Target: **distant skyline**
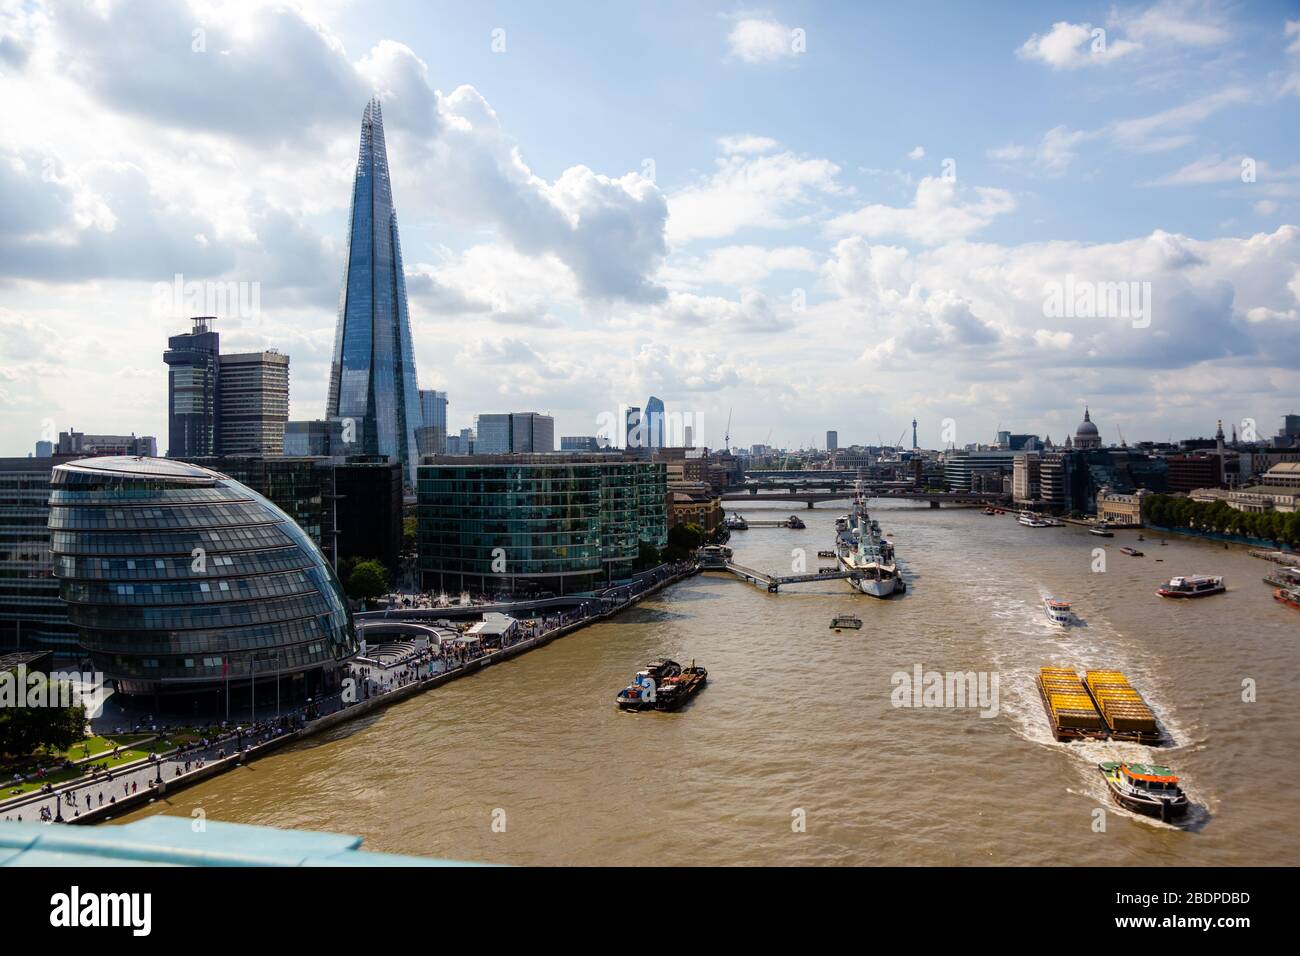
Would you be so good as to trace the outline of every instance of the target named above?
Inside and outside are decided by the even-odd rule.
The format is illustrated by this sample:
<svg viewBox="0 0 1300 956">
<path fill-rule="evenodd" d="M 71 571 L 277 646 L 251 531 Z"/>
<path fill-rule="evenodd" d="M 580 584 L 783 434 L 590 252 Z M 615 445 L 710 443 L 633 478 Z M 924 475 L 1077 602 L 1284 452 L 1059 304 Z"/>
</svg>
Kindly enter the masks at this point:
<svg viewBox="0 0 1300 956">
<path fill-rule="evenodd" d="M 382 96 L 420 388 L 447 391 L 449 433 L 496 407 L 551 413 L 558 435 L 590 435 L 622 405 L 651 394 L 695 420 L 695 442 L 718 447 L 730 413 L 733 445 L 807 446 L 838 430 L 840 444 L 890 442 L 916 418 L 922 447 L 943 448 L 944 420 L 952 419 L 958 445 L 995 440 L 997 428 L 1065 440 L 1088 404 L 1106 442 L 1206 436 L 1253 418 L 1261 438 L 1275 434 L 1300 392 L 1300 14 L 1292 3 L 842 4 L 480 4 L 457 9 L 406 1 L 365 8 L 330 0 L 287 6 L 145 0 L 86 5 L 60 2 L 0 3 L 0 383 L 0 454 L 27 455 L 51 430 L 166 435 L 166 338 L 189 327 L 184 281 L 227 299 L 216 326 L 230 350 L 280 349 L 292 358 L 291 418 L 324 418 L 357 151 L 357 118 L 372 95 Z M 1120 283 L 1148 310 L 1118 316 L 1103 305 Z"/>
</svg>

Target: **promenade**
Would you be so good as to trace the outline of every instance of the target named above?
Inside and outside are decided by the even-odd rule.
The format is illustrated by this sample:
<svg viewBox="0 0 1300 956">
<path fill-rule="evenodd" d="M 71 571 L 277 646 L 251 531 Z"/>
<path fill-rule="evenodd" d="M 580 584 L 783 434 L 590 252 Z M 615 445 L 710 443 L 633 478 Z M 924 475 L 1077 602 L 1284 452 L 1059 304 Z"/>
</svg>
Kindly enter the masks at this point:
<svg viewBox="0 0 1300 956">
<path fill-rule="evenodd" d="M 530 625 L 521 621 L 515 635 L 496 646 L 431 647 L 399 658 L 351 663 L 353 687 L 311 700 L 310 704 L 257 722 L 228 724 L 213 736 L 102 772 L 39 791 L 0 800 L 0 820 L 78 823 L 97 823 L 144 805 L 169 791 L 189 786 L 306 737 L 389 706 L 545 644 L 599 620 L 610 618 L 654 593 L 699 571 L 695 565 L 665 566 L 617 588 L 615 593 L 562 613 L 554 612 L 534 619 Z M 166 731 L 158 732 L 158 744 L 166 739 Z"/>
</svg>

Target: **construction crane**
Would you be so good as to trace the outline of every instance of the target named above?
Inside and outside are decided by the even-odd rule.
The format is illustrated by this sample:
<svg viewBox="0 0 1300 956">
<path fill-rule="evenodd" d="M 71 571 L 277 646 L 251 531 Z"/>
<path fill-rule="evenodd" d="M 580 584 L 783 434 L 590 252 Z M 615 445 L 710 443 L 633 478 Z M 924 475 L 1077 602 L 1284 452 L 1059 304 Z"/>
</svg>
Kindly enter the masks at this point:
<svg viewBox="0 0 1300 956">
<path fill-rule="evenodd" d="M 895 444 L 895 447 L 901 450 L 903 447 L 902 442 L 907 430 L 906 426 L 900 434 Z"/>
<path fill-rule="evenodd" d="M 732 413 L 733 409 L 729 407 L 728 419 L 726 429 L 724 433 L 724 451 L 729 452 L 730 450 L 730 430 L 732 419 Z"/>
</svg>

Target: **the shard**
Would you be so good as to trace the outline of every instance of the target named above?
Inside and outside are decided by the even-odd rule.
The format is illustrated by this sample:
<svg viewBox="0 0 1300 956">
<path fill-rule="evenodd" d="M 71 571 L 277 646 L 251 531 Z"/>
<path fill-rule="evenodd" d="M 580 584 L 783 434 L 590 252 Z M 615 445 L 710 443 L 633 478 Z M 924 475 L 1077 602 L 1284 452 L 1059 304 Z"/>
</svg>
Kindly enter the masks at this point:
<svg viewBox="0 0 1300 956">
<path fill-rule="evenodd" d="M 354 181 L 347 248 L 328 395 L 327 417 L 343 422 L 342 437 L 349 454 L 386 455 L 402 463 L 406 483 L 414 485 L 418 457 L 416 435 L 422 420 L 396 214 L 393 205 L 380 102 L 376 97 L 369 102 L 363 114 L 358 162 Z"/>
</svg>

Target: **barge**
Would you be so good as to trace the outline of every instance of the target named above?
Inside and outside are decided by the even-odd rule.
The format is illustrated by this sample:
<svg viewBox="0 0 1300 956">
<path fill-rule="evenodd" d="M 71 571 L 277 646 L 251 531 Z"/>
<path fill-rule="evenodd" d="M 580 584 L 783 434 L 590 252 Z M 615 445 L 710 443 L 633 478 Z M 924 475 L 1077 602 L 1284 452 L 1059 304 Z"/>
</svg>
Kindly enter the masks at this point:
<svg viewBox="0 0 1300 956">
<path fill-rule="evenodd" d="M 1041 667 L 1037 683 L 1055 738 L 1059 741 L 1068 741 L 1078 739 L 1106 739 L 1107 731 L 1102 717 L 1077 674 L 1072 668 Z"/>
<path fill-rule="evenodd" d="M 621 710 L 641 711 L 646 710 L 670 711 L 678 708 L 691 696 L 703 687 L 707 680 L 707 671 L 693 662 L 685 668 L 673 660 L 664 658 L 649 662 L 644 669 L 637 672 L 632 682 L 616 695 L 615 702 Z"/>
<path fill-rule="evenodd" d="M 863 625 L 861 618 L 854 615 L 839 615 L 832 619 L 830 626 L 831 629 L 839 630 L 843 628 L 860 629 Z"/>
<path fill-rule="evenodd" d="M 1121 672 L 1110 670 L 1090 670 L 1085 673 L 1084 684 L 1101 717 L 1110 736 L 1114 739 L 1158 746 L 1163 740 L 1154 715 L 1142 697 Z"/>
</svg>

